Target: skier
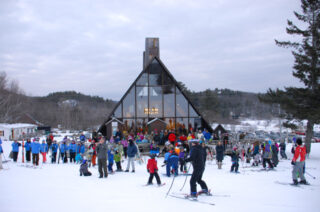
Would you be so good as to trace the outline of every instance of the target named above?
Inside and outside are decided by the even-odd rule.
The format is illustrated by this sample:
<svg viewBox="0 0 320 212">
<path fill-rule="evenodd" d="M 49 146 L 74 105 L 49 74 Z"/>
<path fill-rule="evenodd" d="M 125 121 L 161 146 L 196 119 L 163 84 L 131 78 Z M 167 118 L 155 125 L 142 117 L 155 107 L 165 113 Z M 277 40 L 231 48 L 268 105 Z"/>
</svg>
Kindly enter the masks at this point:
<svg viewBox="0 0 320 212">
<path fill-rule="evenodd" d="M 197 187 L 196 183 L 200 184 L 202 191 L 199 193 L 209 194 L 208 189 L 206 183 L 202 180 L 202 176 L 204 171 L 205 163 L 204 152 L 199 144 L 199 140 L 189 140 L 190 144 L 191 142 L 192 147 L 190 151 L 190 156 L 186 160 L 186 162 L 192 162 L 193 167 L 193 171 L 192 176 L 190 180 L 190 184 L 191 192 L 190 197 L 194 199 L 198 198 L 197 197 Z"/>
<path fill-rule="evenodd" d="M 98 159 L 98 163 L 99 175 L 100 173 L 99 178 L 103 178 L 103 175 L 106 179 L 108 177 L 107 164 L 107 157 L 108 147 L 106 143 L 106 141 L 104 137 L 101 137 L 99 142 L 96 148 L 97 155 Z"/>
<path fill-rule="evenodd" d="M 91 160 L 91 161 L 93 168 L 96 164 L 96 154 L 97 156 L 96 147 L 96 143 L 94 139 L 91 144 L 89 146 L 89 153 Z M 90 168 L 90 163 L 89 166 Z"/>
<path fill-rule="evenodd" d="M 80 166 L 80 176 L 91 176 L 92 174 L 88 169 L 88 167 L 87 160 L 83 160 L 81 165 Z"/>
<path fill-rule="evenodd" d="M 134 165 L 135 156 L 138 152 L 137 148 L 132 139 L 129 139 L 129 143 L 127 151 L 128 158 L 126 171 L 124 172 L 129 172 L 130 164 L 131 163 L 132 168 L 132 172 L 135 172 L 135 163 Z"/>
<path fill-rule="evenodd" d="M 218 141 L 218 145 L 216 147 L 216 158 L 218 165 L 218 169 L 221 169 L 222 167 L 222 163 L 224 156 L 224 148 L 221 141 Z"/>
<path fill-rule="evenodd" d="M 148 182 L 148 185 L 151 185 L 152 183 L 153 177 L 155 177 L 157 181 L 158 186 L 162 185 L 161 184 L 161 181 L 159 175 L 158 176 L 158 171 L 157 162 L 155 158 L 156 156 L 155 154 L 151 154 L 147 164 L 147 170 L 150 174 Z"/>
<path fill-rule="evenodd" d="M 34 166 L 38 166 L 39 164 L 39 155 L 41 147 L 41 144 L 37 141 L 39 140 L 34 139 L 32 144 L 31 145 L 32 157 L 32 161 Z"/>
<path fill-rule="evenodd" d="M 74 163 L 76 162 L 75 159 L 76 154 L 77 146 L 74 140 L 72 140 L 72 141 L 69 145 L 69 146 L 68 150 L 69 148 L 70 158 L 70 163 L 74 162 Z"/>
<path fill-rule="evenodd" d="M 52 158 L 51 163 L 56 163 L 56 157 L 58 149 L 58 145 L 56 140 L 54 140 L 51 146 L 52 154 Z"/>
<path fill-rule="evenodd" d="M 273 142 L 271 146 L 272 152 L 272 162 L 274 167 L 275 167 L 277 166 L 279 161 L 278 156 L 278 149 L 277 145 L 278 146 L 276 142 L 274 144 Z"/>
<path fill-rule="evenodd" d="M 304 171 L 303 171 L 305 163 L 306 150 L 306 146 L 302 146 L 302 142 L 301 138 L 299 138 L 296 140 L 296 144 L 298 145 L 295 149 L 294 157 L 293 158 L 291 164 L 293 165 L 292 176 L 293 180 L 293 184 L 296 185 L 298 184 L 297 174 L 298 172 L 299 178 L 302 180 L 298 183 L 305 184 L 309 184 L 306 180 L 304 176 Z"/>
<path fill-rule="evenodd" d="M 24 147 L 26 151 L 26 161 L 27 163 L 31 161 L 31 140 L 29 139 L 27 139 L 27 141 L 24 145 Z"/>
<path fill-rule="evenodd" d="M 263 148 L 263 166 L 264 170 L 266 167 L 266 163 L 270 164 L 269 165 L 269 168 L 272 169 L 273 169 L 273 165 L 270 160 L 271 160 L 272 156 L 272 152 L 271 145 L 272 142 L 269 140 L 270 141 L 266 141 Z"/>
<path fill-rule="evenodd" d="M 172 150 L 170 155 L 169 156 L 167 160 L 167 176 L 170 177 L 170 173 L 174 174 L 176 177 L 178 174 L 178 170 L 179 158 L 177 154 L 174 150 Z"/>
<path fill-rule="evenodd" d="M 231 158 L 232 163 L 230 172 L 236 171 L 235 172 L 235 173 L 239 173 L 238 171 L 239 165 L 239 161 L 240 157 L 239 152 L 237 148 L 238 147 L 234 147 L 232 152 L 230 156 Z"/>
<path fill-rule="evenodd" d="M 259 148 L 260 150 L 259 145 L 259 141 L 255 141 L 257 142 L 254 142 L 253 153 L 252 153 L 254 161 L 252 165 L 253 166 L 257 166 L 259 165 L 260 157 Z"/>
<path fill-rule="evenodd" d="M 113 173 L 114 156 L 114 154 L 113 149 L 109 149 L 108 152 L 108 171 L 109 173 Z"/>
<path fill-rule="evenodd" d="M 115 163 L 116 161 L 116 167 L 117 167 L 116 171 L 118 172 L 122 171 L 121 162 L 121 155 L 119 151 L 117 149 L 115 152 L 114 159 Z"/>
<path fill-rule="evenodd" d="M 0 170 L 3 169 L 2 160 L 3 149 L 2 146 L 2 141 L 0 137 Z"/>
<path fill-rule="evenodd" d="M 63 161 L 63 163 L 67 163 L 67 155 L 68 147 L 65 140 L 64 139 L 60 145 L 60 149 L 61 157 Z"/>
<path fill-rule="evenodd" d="M 281 142 L 279 146 L 280 146 L 280 151 L 281 159 L 287 159 L 286 150 L 286 145 L 284 141 L 282 142 Z"/>
<path fill-rule="evenodd" d="M 187 155 L 185 152 L 183 147 L 181 145 L 180 149 L 179 158 L 180 168 L 180 172 L 184 173 L 188 172 L 187 171 L 185 160 Z"/>
<path fill-rule="evenodd" d="M 16 139 L 12 144 L 12 153 L 13 161 L 16 162 L 17 162 L 19 150 L 19 148 L 21 145 Z"/>
<path fill-rule="evenodd" d="M 43 140 L 41 146 L 40 151 L 43 158 L 43 163 L 46 163 L 46 156 L 48 149 L 48 145 L 45 140 Z"/>
<path fill-rule="evenodd" d="M 123 145 L 123 150 L 125 158 L 126 159 L 127 158 L 127 154 L 128 142 L 124 136 L 123 139 L 121 141 L 122 147 Z"/>
</svg>

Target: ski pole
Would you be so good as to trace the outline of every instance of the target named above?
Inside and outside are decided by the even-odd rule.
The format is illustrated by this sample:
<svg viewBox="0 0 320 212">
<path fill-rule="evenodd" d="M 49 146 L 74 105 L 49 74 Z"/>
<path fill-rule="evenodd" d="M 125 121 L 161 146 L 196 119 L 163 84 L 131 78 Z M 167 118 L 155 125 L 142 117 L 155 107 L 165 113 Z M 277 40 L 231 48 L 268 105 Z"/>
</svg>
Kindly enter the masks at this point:
<svg viewBox="0 0 320 212">
<path fill-rule="evenodd" d="M 188 176 L 189 171 L 191 166 L 191 162 L 188 168 L 188 171 L 187 171 L 185 180 L 182 187 L 181 188 L 180 190 L 181 192 L 184 187 L 186 183 Z"/>
<path fill-rule="evenodd" d="M 172 187 L 176 176 L 173 172 L 173 174 L 174 174 L 172 182 L 170 187 L 167 193 L 166 194 L 165 198 L 167 198 L 168 195 L 171 190 Z"/>
<path fill-rule="evenodd" d="M 315 179 L 317 178 L 313 176 L 306 171 L 305 172 L 305 173 L 314 179 Z"/>
</svg>

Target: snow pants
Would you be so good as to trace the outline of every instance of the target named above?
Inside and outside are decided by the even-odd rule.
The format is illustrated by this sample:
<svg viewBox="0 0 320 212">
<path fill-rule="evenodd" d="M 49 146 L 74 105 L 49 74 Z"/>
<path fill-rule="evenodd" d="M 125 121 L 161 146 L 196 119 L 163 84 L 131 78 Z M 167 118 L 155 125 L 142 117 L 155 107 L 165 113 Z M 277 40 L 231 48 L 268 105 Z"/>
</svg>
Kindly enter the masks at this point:
<svg viewBox="0 0 320 212">
<path fill-rule="evenodd" d="M 26 151 L 26 161 L 29 162 L 31 161 L 31 151 Z"/>
<path fill-rule="evenodd" d="M 98 159 L 98 168 L 101 179 L 103 176 L 106 177 L 108 176 L 107 165 L 107 160 L 105 159 Z"/>
<path fill-rule="evenodd" d="M 301 180 L 305 180 L 304 173 L 304 166 L 305 162 L 296 162 L 294 166 L 293 167 L 292 174 L 292 178 L 293 180 L 297 180 L 298 176 L 297 178 L 297 173 L 298 175 Z"/>
<path fill-rule="evenodd" d="M 121 171 L 122 169 L 121 165 L 121 161 L 117 162 L 116 161 L 117 171 Z"/>
<path fill-rule="evenodd" d="M 3 169 L 2 160 L 2 153 L 0 153 L 0 169 Z"/>
<path fill-rule="evenodd" d="M 285 158 L 283 159 L 287 159 L 287 154 L 286 156 L 285 150 L 280 150 L 280 154 L 282 159 Z"/>
<path fill-rule="evenodd" d="M 201 187 L 202 190 L 208 190 L 208 188 L 206 184 L 202 179 L 202 177 L 204 170 L 203 168 L 201 169 L 194 168 L 194 171 L 193 172 L 190 180 L 191 194 L 196 194 L 197 192 L 197 187 L 196 183 L 198 183 Z"/>
<path fill-rule="evenodd" d="M 135 170 L 135 157 L 128 157 L 127 166 L 126 171 L 127 169 L 129 172 L 130 164 L 131 162 L 132 170 Z"/>
<path fill-rule="evenodd" d="M 76 157 L 76 153 L 74 152 L 70 152 L 70 163 L 74 162 L 75 163 L 76 162 L 75 157 Z"/>
<path fill-rule="evenodd" d="M 110 163 L 109 161 L 108 166 L 108 170 L 109 172 L 113 172 L 113 163 Z"/>
<path fill-rule="evenodd" d="M 126 160 L 127 157 L 127 147 L 123 147 L 123 150 L 124 154 Z"/>
<path fill-rule="evenodd" d="M 263 168 L 266 168 L 266 163 L 268 163 L 270 169 L 271 168 L 272 169 L 273 168 L 273 164 L 271 162 L 269 158 L 263 158 Z"/>
<path fill-rule="evenodd" d="M 239 164 L 238 162 L 232 162 L 231 171 L 232 173 L 233 171 L 238 172 Z"/>
<path fill-rule="evenodd" d="M 18 156 L 18 152 L 12 152 L 13 160 L 15 162 L 17 162 Z"/>
<path fill-rule="evenodd" d="M 63 161 L 63 163 L 67 163 L 67 153 L 65 152 L 66 153 L 61 153 L 61 157 Z"/>
<path fill-rule="evenodd" d="M 38 166 L 39 164 L 39 154 L 32 154 L 32 159 L 33 165 L 34 165 Z"/>
<path fill-rule="evenodd" d="M 187 169 L 186 166 L 185 160 L 183 158 L 179 158 L 180 166 L 180 172 L 188 171 L 185 169 Z"/>
<path fill-rule="evenodd" d="M 157 181 L 157 184 L 160 185 L 161 183 L 160 177 L 159 176 L 157 172 L 153 172 L 155 173 L 150 173 L 149 180 L 148 179 L 148 184 L 152 184 L 153 177 L 155 177 Z"/>
<path fill-rule="evenodd" d="M 57 152 L 52 152 L 52 158 L 51 163 L 56 163 L 56 158 Z"/>
<path fill-rule="evenodd" d="M 41 152 L 43 159 L 43 163 L 46 163 L 46 152 Z"/>
</svg>

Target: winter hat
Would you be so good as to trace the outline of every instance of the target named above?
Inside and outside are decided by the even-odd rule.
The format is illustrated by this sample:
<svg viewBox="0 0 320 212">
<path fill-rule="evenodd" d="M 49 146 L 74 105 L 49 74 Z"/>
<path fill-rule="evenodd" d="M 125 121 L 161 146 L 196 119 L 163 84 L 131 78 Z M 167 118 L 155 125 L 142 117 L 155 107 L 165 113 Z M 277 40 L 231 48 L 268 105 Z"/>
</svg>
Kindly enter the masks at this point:
<svg viewBox="0 0 320 212">
<path fill-rule="evenodd" d="M 156 156 L 155 154 L 150 154 L 150 158 L 154 159 Z"/>
<path fill-rule="evenodd" d="M 82 162 L 82 164 L 85 164 L 87 161 L 85 158 Z"/>
<path fill-rule="evenodd" d="M 296 141 L 296 142 L 298 145 L 302 145 L 302 139 L 300 138 L 299 137 Z"/>
</svg>

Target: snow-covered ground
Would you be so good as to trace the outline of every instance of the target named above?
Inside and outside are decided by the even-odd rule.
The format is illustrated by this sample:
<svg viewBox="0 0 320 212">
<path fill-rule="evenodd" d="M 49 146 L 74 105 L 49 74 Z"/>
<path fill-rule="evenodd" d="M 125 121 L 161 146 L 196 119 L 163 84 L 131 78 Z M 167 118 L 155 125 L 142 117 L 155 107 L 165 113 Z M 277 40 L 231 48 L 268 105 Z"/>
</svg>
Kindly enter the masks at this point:
<svg viewBox="0 0 320 212">
<path fill-rule="evenodd" d="M 0 170 L 0 212 L 56 212 L 73 211 L 77 212 L 114 211 L 137 211 L 141 212 L 162 211 L 229 211 L 256 211 L 263 212 L 278 211 L 285 212 L 318 211 L 320 207 L 320 144 L 312 144 L 312 153 L 306 163 L 306 171 L 317 179 L 306 176 L 311 185 L 297 187 L 275 183 L 275 181 L 291 183 L 291 168 L 290 160 L 281 160 L 275 171 L 257 171 L 262 168 L 241 168 L 249 165 L 240 163 L 240 174 L 234 174 L 229 172 L 231 164 L 230 157 L 225 157 L 223 169 L 218 171 L 215 161 L 207 161 L 206 169 L 203 178 L 215 195 L 231 195 L 227 196 L 199 197 L 199 200 L 214 202 L 215 206 L 207 205 L 171 197 L 165 197 L 173 178 L 164 177 L 165 167 L 161 167 L 164 158 L 158 158 L 159 171 L 162 182 L 166 183 L 164 187 L 150 186 L 143 186 L 147 181 L 149 175 L 146 170 L 146 164 L 136 164 L 136 173 L 114 173 L 107 178 L 99 179 L 97 168 L 89 168 L 94 175 L 90 177 L 79 177 L 79 165 L 73 164 L 40 164 L 40 168 L 36 169 L 23 167 L 21 161 L 21 153 L 19 153 L 19 163 L 8 162 L 3 164 L 5 170 Z M 185 176 L 179 176 L 175 178 L 171 192 L 178 192 L 185 181 Z M 11 149 L 11 142 L 4 141 L 3 146 L 6 160 Z M 188 181 L 182 192 L 189 193 L 189 176 Z M 290 145 L 288 145 L 287 155 L 291 158 Z M 122 165 L 125 169 L 126 161 Z"/>
</svg>

